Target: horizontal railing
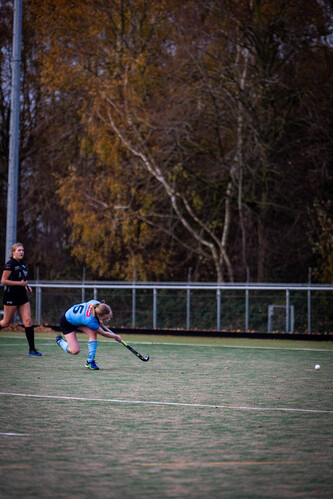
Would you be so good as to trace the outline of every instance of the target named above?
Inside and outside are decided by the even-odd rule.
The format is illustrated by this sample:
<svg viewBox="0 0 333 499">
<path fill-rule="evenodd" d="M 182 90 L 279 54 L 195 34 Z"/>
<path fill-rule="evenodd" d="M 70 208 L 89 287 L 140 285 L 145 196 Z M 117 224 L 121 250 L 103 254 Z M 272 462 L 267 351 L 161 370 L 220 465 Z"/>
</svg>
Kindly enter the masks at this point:
<svg viewBox="0 0 333 499">
<path fill-rule="evenodd" d="M 313 284 L 285 283 L 224 283 L 174 282 L 130 282 L 126 281 L 122 282 L 116 281 L 29 281 L 29 286 L 34 287 L 73 288 L 84 288 L 91 289 L 95 288 L 108 289 L 126 289 L 130 288 L 139 289 L 199 289 L 203 290 L 208 289 L 228 289 L 241 290 L 248 289 L 271 290 L 279 289 L 310 290 L 322 290 L 333 291 L 333 284 Z"/>
<path fill-rule="evenodd" d="M 31 302 L 34 306 L 36 323 L 57 323 L 61 313 L 75 303 L 92 299 L 104 299 L 107 303 L 111 302 L 115 317 L 115 327 L 185 329 L 252 331 L 269 332 L 276 331 L 309 333 L 316 332 L 333 332 L 333 284 L 265 283 L 162 282 L 76 281 L 29 281 L 30 286 L 35 289 Z"/>
</svg>

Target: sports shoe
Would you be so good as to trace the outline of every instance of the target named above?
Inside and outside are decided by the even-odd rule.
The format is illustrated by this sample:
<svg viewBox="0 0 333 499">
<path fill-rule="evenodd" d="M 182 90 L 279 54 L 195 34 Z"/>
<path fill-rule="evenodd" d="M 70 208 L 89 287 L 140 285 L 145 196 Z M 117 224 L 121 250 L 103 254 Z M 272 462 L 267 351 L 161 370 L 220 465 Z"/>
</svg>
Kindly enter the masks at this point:
<svg viewBox="0 0 333 499">
<path fill-rule="evenodd" d="M 85 367 L 92 370 L 99 370 L 99 368 L 94 360 L 90 362 L 87 361 Z"/>
<path fill-rule="evenodd" d="M 42 356 L 42 353 L 38 352 L 36 349 L 32 349 L 30 350 L 29 351 L 29 356 Z"/>
<path fill-rule="evenodd" d="M 59 335 L 56 337 L 56 341 L 59 346 L 60 346 L 60 341 L 63 339 L 61 335 Z"/>
</svg>

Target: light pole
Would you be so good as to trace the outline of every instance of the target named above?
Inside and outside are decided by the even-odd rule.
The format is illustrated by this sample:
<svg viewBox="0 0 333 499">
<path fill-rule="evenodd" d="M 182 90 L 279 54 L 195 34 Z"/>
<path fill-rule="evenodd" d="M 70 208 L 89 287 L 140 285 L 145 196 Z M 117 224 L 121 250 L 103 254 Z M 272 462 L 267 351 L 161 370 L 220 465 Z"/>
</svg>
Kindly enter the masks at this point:
<svg viewBox="0 0 333 499">
<path fill-rule="evenodd" d="M 20 95 L 20 74 L 21 52 L 22 13 L 22 0 L 15 0 L 14 5 L 13 37 L 12 46 L 12 56 L 11 65 L 12 69 L 11 80 L 11 99 L 10 122 L 9 157 L 8 174 L 7 207 L 6 240 L 5 259 L 8 259 L 12 245 L 16 242 L 17 232 L 17 214 L 18 192 L 19 134 Z"/>
</svg>

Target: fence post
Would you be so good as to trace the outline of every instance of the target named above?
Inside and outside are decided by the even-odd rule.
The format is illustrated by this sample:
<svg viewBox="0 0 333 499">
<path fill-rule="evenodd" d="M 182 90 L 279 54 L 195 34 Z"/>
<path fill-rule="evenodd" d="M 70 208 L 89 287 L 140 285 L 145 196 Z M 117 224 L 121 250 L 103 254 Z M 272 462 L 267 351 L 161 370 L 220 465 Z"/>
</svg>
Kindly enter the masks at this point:
<svg viewBox="0 0 333 499">
<path fill-rule="evenodd" d="M 188 270 L 188 279 L 187 298 L 187 314 L 186 327 L 188 331 L 190 328 L 190 298 L 191 300 L 190 294 L 190 290 L 191 274 L 191 266 Z"/>
<path fill-rule="evenodd" d="M 41 314 L 42 304 L 42 292 L 41 287 L 38 286 L 39 280 L 39 266 L 37 266 L 36 275 L 36 296 L 35 301 L 36 299 L 35 308 L 35 317 L 37 324 L 41 324 L 42 318 L 41 320 L 42 312 Z"/>
<path fill-rule="evenodd" d="M 188 287 L 187 290 L 187 310 L 186 325 L 188 331 L 190 328 L 190 298 L 191 300 L 190 293 L 190 287 Z"/>
<path fill-rule="evenodd" d="M 136 280 L 136 268 L 134 265 L 133 274 L 133 282 L 132 287 L 133 285 L 132 292 L 132 327 L 135 328 L 136 326 L 136 290 L 135 286 Z"/>
<path fill-rule="evenodd" d="M 268 307 L 268 333 L 271 333 L 272 329 L 272 321 L 273 307 L 274 306 L 270 305 Z"/>
<path fill-rule="evenodd" d="M 153 328 L 156 329 L 157 325 L 157 289 L 155 288 L 153 288 Z"/>
<path fill-rule="evenodd" d="M 84 286 L 86 274 L 86 269 L 84 265 L 82 273 L 82 291 L 81 293 L 82 303 L 85 302 L 85 288 Z"/>
<path fill-rule="evenodd" d="M 42 323 L 42 288 L 40 287 L 37 288 L 38 304 L 38 312 L 37 323 L 40 324 Z"/>
<path fill-rule="evenodd" d="M 245 331 L 248 331 L 249 329 L 249 290 L 250 289 L 246 288 L 245 295 Z"/>
<path fill-rule="evenodd" d="M 38 313 L 38 291 L 39 273 L 39 266 L 37 266 L 36 271 L 36 289 L 35 306 L 35 320 L 37 323 Z"/>
<path fill-rule="evenodd" d="M 221 329 L 221 290 L 219 287 L 217 290 L 217 331 L 220 331 Z"/>
<path fill-rule="evenodd" d="M 308 318 L 308 334 L 311 334 L 311 287 L 310 289 L 311 283 L 311 273 L 312 269 L 310 268 L 309 267 L 308 279 L 308 283 L 309 285 L 307 294 L 307 298 Z"/>
<path fill-rule="evenodd" d="M 290 296 L 289 289 L 286 289 L 286 333 L 290 332 L 290 326 L 289 328 L 290 322 L 290 302 Z"/>
<path fill-rule="evenodd" d="M 248 331 L 249 329 L 249 289 L 250 288 L 246 287 L 245 294 L 245 331 Z M 250 281 L 250 270 L 248 266 L 246 270 L 247 280 L 247 285 Z"/>
</svg>

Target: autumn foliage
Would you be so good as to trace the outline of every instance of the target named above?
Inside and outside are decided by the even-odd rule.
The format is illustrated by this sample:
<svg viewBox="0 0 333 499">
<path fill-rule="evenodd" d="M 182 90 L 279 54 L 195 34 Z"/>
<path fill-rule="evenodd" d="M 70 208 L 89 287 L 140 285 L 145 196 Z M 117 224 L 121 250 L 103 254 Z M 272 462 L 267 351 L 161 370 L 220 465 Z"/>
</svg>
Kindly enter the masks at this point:
<svg viewBox="0 0 333 499">
<path fill-rule="evenodd" d="M 332 13 L 329 2 L 250 0 L 173 1 L 169 0 L 73 0 L 31 0 L 24 3 L 24 98 L 29 100 L 22 112 L 21 181 L 22 235 L 49 276 L 65 276 L 84 265 L 92 278 L 132 279 L 134 272 L 139 280 L 186 280 L 190 269 L 193 280 L 244 281 L 304 281 L 311 266 L 318 281 L 333 282 L 332 243 L 332 155 L 333 149 L 332 106 Z M 45 254 L 51 247 L 59 257 L 51 266 Z M 4 119 L 1 123 L 4 145 L 7 124 Z M 5 111 L 8 100 L 3 97 L 1 105 Z M 3 45 L 10 44 L 9 29 Z M 35 249 L 39 241 L 44 253 Z M 5 10 L 8 28 L 10 11 Z M 5 150 L 0 161 L 5 165 Z"/>
</svg>

